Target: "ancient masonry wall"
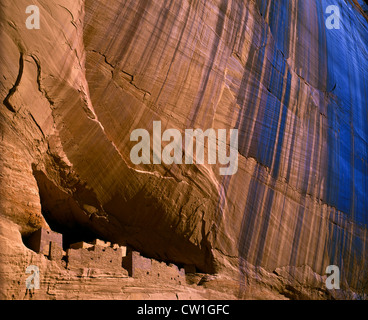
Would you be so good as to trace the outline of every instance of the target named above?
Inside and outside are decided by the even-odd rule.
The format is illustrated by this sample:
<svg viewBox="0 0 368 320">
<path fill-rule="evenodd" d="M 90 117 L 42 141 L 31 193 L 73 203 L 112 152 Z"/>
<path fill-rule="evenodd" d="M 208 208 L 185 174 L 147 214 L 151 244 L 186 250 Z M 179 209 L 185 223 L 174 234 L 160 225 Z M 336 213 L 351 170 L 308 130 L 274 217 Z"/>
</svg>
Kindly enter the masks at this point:
<svg viewBox="0 0 368 320">
<path fill-rule="evenodd" d="M 117 245 L 111 246 L 111 244 L 99 240 L 94 244 L 88 244 L 83 242 L 76 244 L 72 245 L 72 248 L 68 249 L 66 253 L 67 261 L 67 268 L 110 268 L 117 269 L 122 268 L 122 259 L 126 253 L 126 247 Z"/>
<path fill-rule="evenodd" d="M 154 279 L 165 281 L 173 281 L 179 284 L 185 283 L 185 272 L 183 268 L 179 269 L 176 265 L 172 264 L 167 265 L 166 263 L 157 261 L 153 259 L 146 258 L 141 256 L 139 252 L 135 251 L 130 251 L 127 256 L 123 258 L 123 267 L 128 271 L 130 276 L 141 279 L 145 278 Z"/>
<path fill-rule="evenodd" d="M 55 261 L 67 269 L 84 268 L 89 268 L 104 269 L 116 271 L 121 270 L 129 273 L 129 276 L 139 279 L 144 279 L 158 281 L 173 282 L 177 284 L 185 284 L 185 272 L 184 268 L 179 269 L 176 265 L 161 262 L 141 256 L 139 252 L 130 250 L 127 254 L 127 246 L 120 245 L 102 241 L 97 239 L 91 243 L 81 242 L 72 244 L 66 252 L 62 249 L 63 244 L 62 239 L 62 235 L 53 231 L 41 228 L 30 237 L 28 243 L 28 247 L 37 252 L 46 255 L 50 260 Z"/>
<path fill-rule="evenodd" d="M 62 234 L 49 230 L 42 228 L 40 228 L 40 229 L 33 233 L 28 240 L 29 247 L 34 251 L 38 253 L 43 253 L 44 255 L 48 255 L 49 253 L 49 246 L 50 242 L 54 242 L 62 248 Z"/>
</svg>

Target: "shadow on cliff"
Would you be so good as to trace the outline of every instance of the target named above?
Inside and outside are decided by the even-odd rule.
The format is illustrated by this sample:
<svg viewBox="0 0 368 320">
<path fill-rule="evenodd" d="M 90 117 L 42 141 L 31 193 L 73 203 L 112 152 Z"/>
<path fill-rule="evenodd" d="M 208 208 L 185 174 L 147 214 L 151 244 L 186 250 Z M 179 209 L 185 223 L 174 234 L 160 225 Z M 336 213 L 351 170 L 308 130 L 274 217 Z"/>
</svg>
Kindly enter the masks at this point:
<svg viewBox="0 0 368 320">
<path fill-rule="evenodd" d="M 83 211 L 77 201 L 69 194 L 59 189 L 42 171 L 37 171 L 33 166 L 33 173 L 38 185 L 42 211 L 43 216 L 52 230 L 63 234 L 63 243 L 64 249 L 69 248 L 70 244 L 81 241 L 89 242 L 97 238 L 103 238 L 97 232 L 93 231 L 92 223 L 87 213 Z M 90 199 L 90 204 L 93 200 L 93 196 L 88 194 L 88 190 L 84 190 L 85 196 L 83 197 Z M 25 240 L 28 235 L 24 235 Z"/>
</svg>

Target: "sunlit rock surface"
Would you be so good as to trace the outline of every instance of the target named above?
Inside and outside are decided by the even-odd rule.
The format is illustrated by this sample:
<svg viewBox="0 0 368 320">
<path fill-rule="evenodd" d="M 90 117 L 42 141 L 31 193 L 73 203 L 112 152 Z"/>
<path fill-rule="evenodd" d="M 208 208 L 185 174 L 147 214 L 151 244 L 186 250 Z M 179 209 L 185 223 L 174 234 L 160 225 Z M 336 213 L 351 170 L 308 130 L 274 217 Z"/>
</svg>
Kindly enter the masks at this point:
<svg viewBox="0 0 368 320">
<path fill-rule="evenodd" d="M 74 239 L 95 235 L 114 242 L 126 242 L 149 257 L 179 264 L 193 264 L 203 273 L 213 274 L 206 283 L 206 289 L 241 298 L 303 298 L 356 297 L 350 291 L 361 294 L 368 276 L 368 197 L 367 141 L 368 137 L 368 21 L 357 1 L 331 0 L 289 1 L 285 0 L 229 1 L 65 0 L 34 1 L 41 13 L 41 30 L 28 30 L 25 25 L 27 1 L 2 0 L 1 5 L 1 151 L 1 239 L 0 264 L 1 297 L 24 297 L 24 269 L 36 255 L 22 245 L 21 238 L 42 226 L 48 226 Z M 161 121 L 163 129 L 239 129 L 239 170 L 233 177 L 219 175 L 220 165 L 133 165 L 129 153 L 136 142 L 130 142 L 130 132 L 141 127 L 152 133 L 153 121 Z M 339 265 L 344 293 L 329 292 L 324 285 L 326 266 Z M 326 29 L 326 8 L 337 4 L 341 12 L 340 30 Z M 57 298 L 69 298 L 66 286 Z M 55 270 L 41 261 L 49 276 Z M 99 298 L 115 296 L 104 292 Z M 19 234 L 10 237 L 9 228 Z M 91 298 L 79 292 L 78 298 Z M 52 275 L 45 283 L 53 283 Z"/>
</svg>

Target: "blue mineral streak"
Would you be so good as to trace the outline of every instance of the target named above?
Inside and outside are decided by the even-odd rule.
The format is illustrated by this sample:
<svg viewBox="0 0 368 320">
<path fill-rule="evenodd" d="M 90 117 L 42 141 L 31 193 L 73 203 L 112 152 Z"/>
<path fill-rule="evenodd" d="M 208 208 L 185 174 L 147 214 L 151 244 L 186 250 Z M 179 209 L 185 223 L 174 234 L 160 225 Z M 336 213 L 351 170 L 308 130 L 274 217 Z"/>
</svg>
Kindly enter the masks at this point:
<svg viewBox="0 0 368 320">
<path fill-rule="evenodd" d="M 324 132 L 326 144 L 322 146 L 324 154 L 321 160 L 326 172 L 318 172 L 324 179 L 317 181 L 311 171 L 315 169 L 311 152 L 320 146 L 314 146 L 313 136 L 319 133 L 312 123 L 313 116 L 307 121 L 308 135 L 305 139 L 306 145 L 299 152 L 306 166 L 304 172 L 300 171 L 300 189 L 306 193 L 308 180 L 321 185 L 322 194 L 317 196 L 332 209 L 328 211 L 332 221 L 336 221 L 341 213 L 345 222 L 349 220 L 364 228 L 368 226 L 368 88 L 368 22 L 351 2 L 343 0 L 310 0 L 297 2 L 298 27 L 295 32 L 300 36 L 296 45 L 297 62 L 294 72 L 300 77 L 299 86 L 303 80 L 324 95 L 326 99 L 320 102 L 326 115 L 327 127 Z M 291 71 L 285 60 L 290 56 L 289 45 L 291 34 L 292 1 L 286 0 L 256 0 L 261 16 L 266 17 L 276 48 L 272 61 L 266 61 L 265 44 L 268 31 L 262 30 L 259 50 L 248 59 L 256 66 L 271 62 L 269 80 L 265 82 L 269 93 L 261 103 L 261 110 L 256 114 L 253 108 L 245 107 L 237 123 L 240 135 L 239 152 L 244 155 L 254 157 L 260 164 L 272 169 L 271 173 L 274 178 L 278 176 L 287 116 L 287 109 L 290 101 Z M 329 258 L 331 264 L 336 264 L 343 270 L 352 270 L 353 264 L 362 256 L 364 248 L 361 237 L 355 236 L 351 240 L 349 234 L 341 225 L 329 223 L 329 238 L 322 248 Z M 245 268 L 244 262 L 250 258 L 250 247 L 254 237 L 253 230 L 256 223 L 256 212 L 262 211 L 262 207 L 271 208 L 273 192 L 268 192 L 264 204 L 256 199 L 262 199 L 265 190 L 258 181 L 259 177 L 255 176 L 249 188 L 258 197 L 249 197 L 245 206 L 239 245 L 240 269 Z M 297 252 L 305 211 L 303 203 L 295 214 L 297 223 L 294 235 L 290 265 L 297 265 Z M 326 27 L 326 19 L 331 15 L 325 11 L 330 5 L 337 6 L 340 10 L 340 29 L 330 29 Z M 244 106 L 247 79 L 246 74 L 242 81 L 237 103 Z M 254 134 L 249 150 L 246 149 L 247 133 L 254 122 Z M 260 265 L 264 251 L 264 244 L 260 243 L 254 263 Z M 260 229 L 260 239 L 267 231 L 270 219 L 266 216 Z M 248 105 L 254 105 L 260 89 L 256 89 L 247 100 Z M 310 39 L 318 39 L 318 49 L 304 37 L 309 28 Z M 294 149 L 295 136 L 301 134 L 293 129 L 290 148 Z M 317 64 L 317 74 L 310 72 L 312 63 Z M 290 164 L 285 179 L 289 182 Z M 343 276 L 349 281 L 349 273 Z M 255 82 L 261 80 L 256 74 Z M 368 267 L 362 265 L 361 270 Z"/>
<path fill-rule="evenodd" d="M 366 0 L 358 0 L 358 2 L 362 8 L 365 12 L 368 12 L 368 1 Z"/>
<path fill-rule="evenodd" d="M 328 82 L 327 88 L 333 88 L 333 94 L 337 97 L 337 101 L 328 105 L 328 119 L 329 123 L 328 140 L 328 186 L 326 190 L 326 202 L 347 214 L 357 223 L 368 224 L 368 171 L 367 160 L 368 120 L 368 24 L 364 17 L 351 6 L 343 1 L 322 1 L 322 7 L 338 3 L 341 14 L 341 28 L 326 31 L 327 42 Z"/>
<path fill-rule="evenodd" d="M 327 167 L 328 171 L 326 175 L 324 201 L 331 206 L 346 214 L 357 223 L 368 224 L 368 165 L 367 161 L 368 119 L 368 22 L 348 1 L 340 0 L 318 0 L 315 5 L 318 17 L 318 35 L 320 49 L 320 63 L 327 63 L 327 76 L 326 91 L 331 93 L 331 103 L 327 106 L 328 113 L 327 118 L 328 124 Z M 270 1 L 264 0 L 257 0 L 261 15 L 265 16 L 267 7 L 270 13 L 269 25 L 279 51 L 275 51 L 273 65 L 270 82 L 272 95 L 267 98 L 266 112 L 260 122 L 268 125 L 260 128 L 260 138 L 257 147 L 256 159 L 266 166 L 270 166 L 272 160 L 273 148 L 277 149 L 276 156 L 281 155 L 278 149 L 282 144 L 282 139 L 284 128 L 284 114 L 290 88 L 290 83 L 286 84 L 285 102 L 280 103 L 284 74 L 288 71 L 284 64 L 284 59 L 279 55 L 280 50 L 288 57 L 287 39 L 290 27 L 288 22 L 290 14 L 289 0 Z M 325 22 L 328 16 L 326 9 L 329 5 L 339 6 L 341 15 L 340 29 L 326 29 Z M 275 146 L 265 145 L 261 141 L 275 141 L 274 137 L 277 133 L 277 121 L 280 111 L 283 115 L 279 133 L 281 137 Z M 310 1 L 299 1 L 299 12 L 306 12 Z M 277 176 L 278 165 L 279 159 L 276 159 L 273 175 Z M 300 76 L 304 76 L 308 82 L 308 71 Z M 305 23 L 309 23 L 307 14 Z M 326 52 L 321 51 L 326 45 Z M 288 83 L 291 77 L 287 75 Z M 307 64 L 303 69 L 308 70 Z M 321 59 L 327 54 L 326 59 Z M 317 57 L 308 57 L 314 59 Z"/>
<path fill-rule="evenodd" d="M 337 102 L 329 104 L 328 109 L 329 128 L 328 133 L 328 178 L 326 192 L 326 202 L 346 214 L 355 222 L 364 225 L 368 225 L 368 170 L 367 159 L 368 120 L 368 25 L 364 17 L 348 4 L 339 1 L 341 16 L 341 28 L 337 30 L 329 30 L 326 34 L 327 38 L 328 70 L 328 88 L 334 88 L 333 93 L 337 98 Z M 346 239 L 344 230 L 335 226 L 330 226 L 333 235 L 330 242 L 327 246 L 331 262 L 338 265 L 349 270 L 355 262 L 351 259 L 344 260 L 344 247 Z M 353 237 L 352 255 L 358 257 L 363 253 L 363 245 L 360 237 Z M 321 1 L 324 7 L 333 3 L 329 1 Z M 351 275 L 347 273 L 346 278 L 349 283 L 351 280 Z"/>
</svg>

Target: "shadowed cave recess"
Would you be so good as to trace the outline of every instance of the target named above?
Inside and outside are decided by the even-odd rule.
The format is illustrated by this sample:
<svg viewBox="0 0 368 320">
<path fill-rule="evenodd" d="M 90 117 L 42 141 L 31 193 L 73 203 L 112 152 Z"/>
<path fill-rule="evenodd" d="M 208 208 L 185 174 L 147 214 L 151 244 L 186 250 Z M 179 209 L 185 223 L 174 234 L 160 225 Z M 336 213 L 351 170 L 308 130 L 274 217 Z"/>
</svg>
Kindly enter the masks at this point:
<svg viewBox="0 0 368 320">
<path fill-rule="evenodd" d="M 194 248 L 194 250 L 186 250 L 185 258 L 172 258 L 169 254 L 165 254 L 165 247 L 161 246 L 157 252 L 145 248 L 144 241 L 140 238 L 136 239 L 129 235 L 129 231 L 125 234 L 119 222 L 115 222 L 119 225 L 115 234 L 112 233 L 111 222 L 107 221 L 103 218 L 98 217 L 98 211 L 103 211 L 98 202 L 94 193 L 82 185 L 76 185 L 73 195 L 61 190 L 48 178 L 44 172 L 40 171 L 33 164 L 33 172 L 39 191 L 42 214 L 50 229 L 63 235 L 63 249 L 67 250 L 71 244 L 83 241 L 88 243 L 96 239 L 128 246 L 129 251 L 133 250 L 137 250 L 146 256 L 167 263 L 174 263 L 180 267 L 190 263 L 194 265 L 193 261 L 202 261 L 203 257 L 198 258 L 202 253 Z M 211 258 L 203 264 L 196 264 L 197 272 L 203 272 L 208 274 L 212 274 L 216 271 L 213 262 L 213 258 Z M 26 247 L 30 234 L 26 233 L 22 237 Z M 143 234 L 149 232 L 149 229 L 143 230 Z M 167 242 L 167 246 L 171 246 L 171 243 Z"/>
<path fill-rule="evenodd" d="M 82 210 L 72 196 L 56 187 L 54 183 L 48 179 L 46 175 L 41 171 L 37 171 L 33 166 L 33 173 L 38 185 L 42 214 L 47 223 L 52 230 L 63 235 L 63 248 L 64 250 L 68 249 L 71 244 L 82 241 L 89 242 L 97 238 L 107 241 L 109 239 L 103 239 L 101 234 L 99 234 L 91 227 L 89 218 L 86 212 Z M 25 244 L 29 236 L 28 234 L 23 236 Z"/>
</svg>

